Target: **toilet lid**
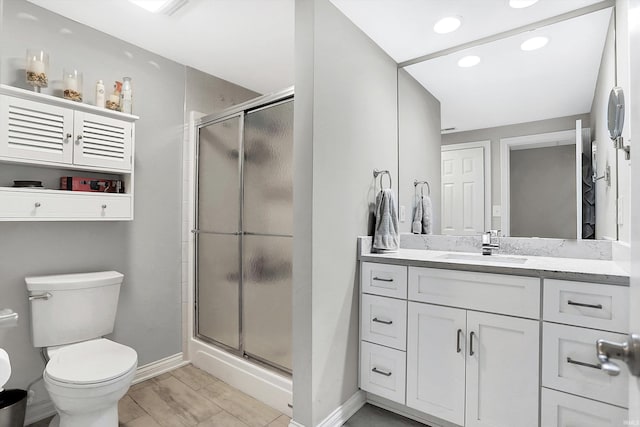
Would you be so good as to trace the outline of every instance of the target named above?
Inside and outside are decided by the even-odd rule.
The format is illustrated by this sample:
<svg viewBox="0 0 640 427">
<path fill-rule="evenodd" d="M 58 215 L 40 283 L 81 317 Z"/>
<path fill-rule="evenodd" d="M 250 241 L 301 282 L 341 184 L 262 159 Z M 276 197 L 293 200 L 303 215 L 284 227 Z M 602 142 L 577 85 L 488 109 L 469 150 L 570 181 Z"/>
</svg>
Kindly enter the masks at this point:
<svg viewBox="0 0 640 427">
<path fill-rule="evenodd" d="M 52 380 L 73 384 L 93 384 L 108 381 L 119 377 L 127 373 L 137 365 L 137 353 L 131 348 L 106 339 L 98 339 L 69 345 L 53 350 L 50 354 L 50 359 L 46 366 L 46 373 Z"/>
</svg>

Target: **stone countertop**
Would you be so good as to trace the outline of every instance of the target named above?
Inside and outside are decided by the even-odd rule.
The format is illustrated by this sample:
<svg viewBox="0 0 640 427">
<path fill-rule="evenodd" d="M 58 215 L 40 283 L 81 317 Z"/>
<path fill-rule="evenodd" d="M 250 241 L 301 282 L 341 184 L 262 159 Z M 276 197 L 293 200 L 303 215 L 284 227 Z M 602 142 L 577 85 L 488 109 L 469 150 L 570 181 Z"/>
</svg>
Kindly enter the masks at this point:
<svg viewBox="0 0 640 427">
<path fill-rule="evenodd" d="M 418 249 L 401 249 L 396 253 L 389 253 L 381 254 L 361 252 L 359 256 L 360 261 L 445 269 L 526 276 L 554 279 L 601 283 L 629 286 L 629 274 L 612 261 L 604 260 L 533 256 L 507 255 L 494 255 L 482 257 L 481 253 L 452 252 Z M 527 259 L 523 264 L 516 264 L 500 261 L 501 257 L 509 260 L 520 259 Z M 470 259 L 447 259 L 447 255 L 465 257 Z"/>
</svg>

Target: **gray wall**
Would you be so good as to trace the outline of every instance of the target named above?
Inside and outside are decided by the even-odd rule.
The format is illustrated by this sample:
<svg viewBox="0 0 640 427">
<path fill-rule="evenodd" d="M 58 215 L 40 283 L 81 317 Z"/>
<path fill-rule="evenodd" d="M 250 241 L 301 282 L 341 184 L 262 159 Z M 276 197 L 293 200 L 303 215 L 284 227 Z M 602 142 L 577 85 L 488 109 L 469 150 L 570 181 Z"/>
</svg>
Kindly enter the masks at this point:
<svg viewBox="0 0 640 427">
<path fill-rule="evenodd" d="M 301 0 L 296 3 L 296 107 L 294 126 L 295 136 L 294 245 L 294 420 L 308 427 L 316 425 L 358 390 L 358 298 L 356 236 L 367 233 L 368 205 L 374 198 L 372 172 L 374 168 L 389 169 L 393 176 L 397 176 L 397 68 L 395 62 L 360 31 L 327 0 Z"/>
<path fill-rule="evenodd" d="M 542 237 L 572 239 L 576 239 L 576 204 L 567 202 L 576 198 L 575 175 L 575 144 L 518 150 L 512 150 L 510 154 L 510 236 L 515 237 Z"/>
<path fill-rule="evenodd" d="M 411 232 L 411 228 L 414 205 L 414 180 L 426 180 L 430 183 L 434 222 L 432 227 L 434 234 L 439 234 L 441 226 L 440 216 L 441 168 L 441 113 L 440 102 L 419 83 L 403 69 L 398 69 L 398 130 L 399 152 L 399 205 L 406 207 L 406 221 L 400 223 L 400 232 Z"/>
<path fill-rule="evenodd" d="M 500 158 L 500 139 L 504 138 L 529 135 L 574 129 L 578 119 L 582 120 L 582 128 L 588 128 L 590 124 L 590 118 L 589 114 L 580 114 L 582 115 L 570 116 L 511 125 L 446 134 L 442 135 L 442 145 L 491 140 L 491 163 L 492 167 L 491 178 L 492 205 L 501 205 L 501 181 Z M 501 217 L 492 217 L 492 229 L 501 229 Z"/>
<path fill-rule="evenodd" d="M 52 86 L 44 92 L 59 95 L 62 66 L 77 65 L 84 73 L 85 102 L 93 102 L 95 81 L 102 78 L 109 89 L 113 81 L 127 75 L 133 77 L 134 113 L 142 118 L 136 123 L 135 218 L 134 222 L 0 223 L 0 307 L 11 307 L 20 314 L 20 326 L 9 333 L 0 346 L 9 352 L 14 370 L 9 386 L 25 388 L 44 368 L 39 353 L 31 344 L 29 333 L 29 314 L 24 283 L 24 276 L 33 275 L 115 269 L 125 274 L 113 339 L 134 348 L 138 353 L 140 366 L 181 352 L 181 329 L 180 278 L 181 256 L 180 240 L 182 178 L 181 169 L 185 100 L 185 67 L 23 1 L 4 0 L 0 40 L 0 82 L 24 88 L 24 58 L 27 47 L 40 46 L 50 53 Z M 212 104 L 198 99 L 191 99 L 189 105 L 216 107 L 237 100 L 232 86 L 212 77 L 208 79 L 193 70 L 189 70 L 189 96 L 202 92 L 217 95 Z M 0 169 L 0 185 L 5 185 L 18 174 L 26 174 L 37 180 L 39 170 L 3 165 Z M 37 385 L 35 403 L 48 399 L 45 390 Z M 42 175 L 45 180 L 52 180 L 59 171 L 52 170 Z M 237 102 L 243 101 L 247 91 L 239 90 Z M 61 33 L 63 28 L 71 31 Z"/>
<path fill-rule="evenodd" d="M 617 239 L 617 209 L 616 204 L 617 192 L 616 165 L 616 152 L 609 137 L 607 122 L 608 98 L 610 90 L 616 85 L 615 64 L 615 39 L 614 22 L 612 17 L 602 56 L 590 116 L 592 141 L 596 149 L 596 165 L 599 176 L 604 175 L 606 165 L 610 165 L 613 178 L 609 187 L 603 179 L 596 182 L 596 238 L 601 239 L 605 238 L 615 240 Z"/>
</svg>

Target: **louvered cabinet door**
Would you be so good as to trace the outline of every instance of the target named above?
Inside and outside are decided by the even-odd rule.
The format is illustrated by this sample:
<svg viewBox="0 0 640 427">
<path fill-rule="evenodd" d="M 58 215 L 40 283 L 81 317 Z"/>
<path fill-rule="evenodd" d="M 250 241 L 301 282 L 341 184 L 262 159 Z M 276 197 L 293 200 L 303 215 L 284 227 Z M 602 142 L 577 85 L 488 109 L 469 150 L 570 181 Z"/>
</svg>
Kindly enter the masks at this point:
<svg viewBox="0 0 640 427">
<path fill-rule="evenodd" d="M 0 134 L 2 138 L 0 142 L 0 157 L 6 157 L 20 159 L 58 163 L 71 163 L 73 155 L 72 133 L 73 129 L 73 111 L 68 109 L 4 95 L 0 97 Z"/>
<path fill-rule="evenodd" d="M 74 119 L 74 148 L 73 161 L 74 165 L 97 167 L 130 171 L 132 167 L 132 123 L 83 112 L 76 111 Z"/>
</svg>

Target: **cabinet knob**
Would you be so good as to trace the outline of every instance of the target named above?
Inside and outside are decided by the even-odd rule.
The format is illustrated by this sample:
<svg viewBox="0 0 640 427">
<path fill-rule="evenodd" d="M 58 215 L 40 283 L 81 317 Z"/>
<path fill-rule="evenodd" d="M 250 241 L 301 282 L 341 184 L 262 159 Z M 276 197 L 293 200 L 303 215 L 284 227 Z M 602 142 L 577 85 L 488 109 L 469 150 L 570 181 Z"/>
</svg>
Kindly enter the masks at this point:
<svg viewBox="0 0 640 427">
<path fill-rule="evenodd" d="M 41 206 L 41 203 L 39 202 L 37 202 L 33 205 L 37 208 Z"/>
<path fill-rule="evenodd" d="M 66 144 L 70 139 L 71 141 L 72 135 L 71 133 L 67 133 L 66 135 L 66 139 L 64 141 Z"/>
<path fill-rule="evenodd" d="M 83 137 L 81 136 L 83 135 L 78 135 L 76 139 L 76 143 L 78 146 L 81 142 Z"/>
<path fill-rule="evenodd" d="M 106 209 L 107 208 L 107 204 L 102 204 L 102 209 Z"/>
</svg>

